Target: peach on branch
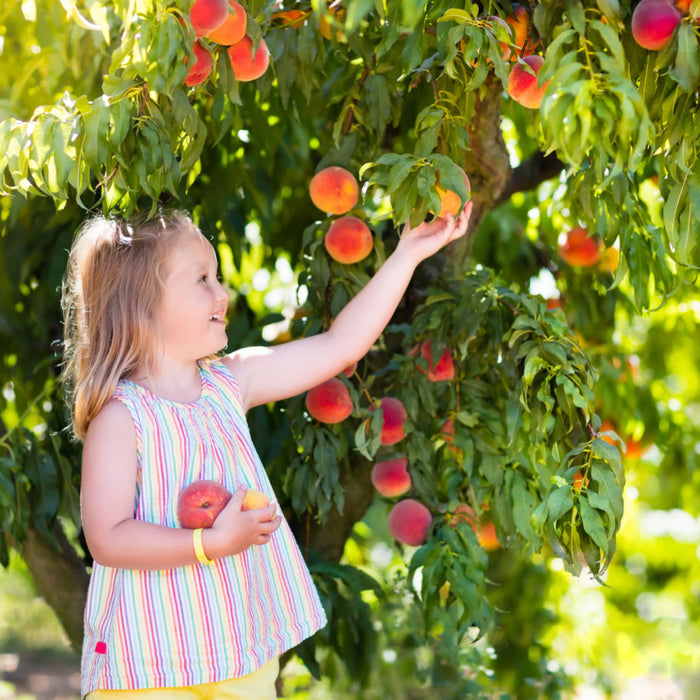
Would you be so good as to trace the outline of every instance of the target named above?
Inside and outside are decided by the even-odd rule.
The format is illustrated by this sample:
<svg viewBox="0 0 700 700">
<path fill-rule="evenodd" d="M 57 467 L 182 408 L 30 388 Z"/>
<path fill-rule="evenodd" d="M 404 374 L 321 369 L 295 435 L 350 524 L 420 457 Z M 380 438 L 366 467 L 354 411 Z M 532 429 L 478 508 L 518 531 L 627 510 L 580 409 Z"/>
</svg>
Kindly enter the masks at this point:
<svg viewBox="0 0 700 700">
<path fill-rule="evenodd" d="M 247 17 L 244 7 L 240 3 L 235 0 L 228 0 L 229 7 L 229 11 L 223 23 L 215 30 L 207 34 L 207 38 L 216 43 L 222 45 L 230 46 L 242 40 L 246 33 Z"/>
<path fill-rule="evenodd" d="M 681 15 L 671 0 L 641 0 L 633 11 L 631 27 L 633 36 L 638 45 L 649 50 L 661 50 L 668 45 L 677 27 L 681 21 Z"/>
<path fill-rule="evenodd" d="M 566 263 L 572 266 L 585 267 L 589 267 L 595 265 L 598 261 L 600 257 L 600 242 L 595 238 L 588 235 L 587 229 L 580 227 L 575 227 L 568 232 L 560 243 L 559 248 L 559 254 Z"/>
<path fill-rule="evenodd" d="M 399 399 L 392 397 L 383 397 L 380 402 L 380 406 L 383 416 L 383 422 L 380 441 L 381 445 L 392 445 L 405 438 L 404 423 L 407 418 L 407 413 L 403 404 Z"/>
<path fill-rule="evenodd" d="M 299 9 L 290 9 L 292 10 L 287 10 L 276 12 L 271 15 L 271 18 L 277 26 L 286 27 L 291 27 L 298 30 L 305 22 L 310 12 Z"/>
<path fill-rule="evenodd" d="M 541 56 L 532 54 L 521 59 L 511 69 L 507 86 L 507 92 L 516 102 L 528 108 L 539 109 L 549 81 L 540 86 L 538 82 L 538 74 L 544 62 Z"/>
<path fill-rule="evenodd" d="M 189 484 L 182 490 L 178 499 L 177 508 L 178 518 L 182 527 L 191 529 L 211 527 L 214 521 L 232 497 L 231 493 L 220 483 L 212 480 L 199 480 Z"/>
<path fill-rule="evenodd" d="M 195 41 L 193 47 L 193 52 L 195 57 L 195 61 L 191 66 L 185 79 L 185 84 L 190 87 L 198 85 L 204 82 L 208 77 L 211 71 L 213 63 L 212 58 L 207 49 L 202 46 L 199 41 Z M 188 59 L 186 56 L 185 63 L 188 64 Z"/>
<path fill-rule="evenodd" d="M 261 39 L 253 55 L 253 43 L 251 38 L 246 35 L 238 42 L 230 46 L 227 51 L 235 79 L 241 82 L 246 82 L 255 80 L 263 75 L 269 66 L 269 51 L 264 39 Z"/>
<path fill-rule="evenodd" d="M 332 424 L 343 421 L 352 413 L 353 403 L 348 388 L 340 379 L 334 377 L 308 391 L 305 398 L 305 404 L 310 416 L 323 423 Z"/>
<path fill-rule="evenodd" d="M 432 523 L 432 516 L 428 508 L 420 502 L 414 499 L 404 499 L 396 504 L 389 513 L 388 520 L 389 533 L 398 541 L 404 544 L 412 546 L 419 546 L 426 541 L 428 531 Z"/>
<path fill-rule="evenodd" d="M 619 249 L 612 247 L 608 247 L 601 251 L 598 263 L 600 270 L 607 272 L 614 273 L 618 266 L 619 262 Z"/>
<path fill-rule="evenodd" d="M 433 361 L 433 355 L 432 351 L 433 341 L 429 339 L 422 342 L 411 354 L 417 354 L 426 361 L 428 366 L 427 374 L 428 378 L 431 382 L 437 382 L 445 380 L 452 380 L 455 375 L 455 369 L 451 351 L 449 347 L 445 347 L 440 357 L 437 361 Z M 423 373 L 427 372 L 419 364 L 418 369 Z"/>
<path fill-rule="evenodd" d="M 514 46 L 520 51 L 526 46 L 530 29 L 531 22 L 530 13 L 526 7 L 518 4 L 513 4 L 513 14 L 506 17 L 506 21 L 510 28 L 512 33 Z"/>
<path fill-rule="evenodd" d="M 461 209 L 461 201 L 458 194 L 450 190 L 444 188 L 439 185 L 439 175 L 436 184 L 436 190 L 440 198 L 441 208 L 437 218 L 444 217 L 449 213 L 454 217 L 458 216 Z M 465 182 L 467 192 L 471 192 L 470 181 L 463 169 L 459 168 Z"/>
<path fill-rule="evenodd" d="M 389 497 L 395 497 L 403 494 L 411 488 L 411 477 L 407 470 L 408 461 L 404 456 L 396 459 L 380 461 L 375 464 L 371 473 L 371 480 L 374 487 L 382 496 Z"/>
<path fill-rule="evenodd" d="M 324 239 L 325 248 L 331 257 L 338 262 L 345 264 L 353 264 L 366 258 L 372 250 L 373 242 L 371 231 L 364 221 L 354 216 L 342 216 L 332 223 Z"/>
<path fill-rule="evenodd" d="M 355 176 L 348 170 L 339 166 L 329 166 L 316 173 L 310 182 L 309 191 L 311 199 L 316 207 L 329 214 L 345 214 L 351 210 L 357 202 L 359 197 L 359 187 Z"/>
<path fill-rule="evenodd" d="M 190 10 L 190 20 L 197 37 L 202 37 L 212 32 L 222 25 L 228 14 L 228 0 L 194 0 Z"/>
</svg>

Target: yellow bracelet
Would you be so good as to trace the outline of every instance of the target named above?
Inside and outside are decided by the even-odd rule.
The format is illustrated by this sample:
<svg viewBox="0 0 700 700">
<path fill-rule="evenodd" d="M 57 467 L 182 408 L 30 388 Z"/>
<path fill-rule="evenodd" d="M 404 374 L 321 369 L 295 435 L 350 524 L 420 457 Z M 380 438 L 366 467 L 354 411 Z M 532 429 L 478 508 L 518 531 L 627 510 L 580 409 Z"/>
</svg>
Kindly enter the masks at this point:
<svg viewBox="0 0 700 700">
<path fill-rule="evenodd" d="M 202 528 L 197 528 L 193 530 L 193 543 L 195 554 L 199 563 L 209 565 L 214 561 L 208 558 L 204 550 L 202 542 Z"/>
</svg>

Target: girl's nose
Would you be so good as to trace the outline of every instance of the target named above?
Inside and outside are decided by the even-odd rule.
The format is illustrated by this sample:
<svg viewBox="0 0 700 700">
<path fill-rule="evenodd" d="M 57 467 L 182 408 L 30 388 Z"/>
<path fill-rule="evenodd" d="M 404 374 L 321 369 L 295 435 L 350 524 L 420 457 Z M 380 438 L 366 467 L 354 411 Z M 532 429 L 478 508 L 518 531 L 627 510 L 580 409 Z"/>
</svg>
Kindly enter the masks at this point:
<svg viewBox="0 0 700 700">
<path fill-rule="evenodd" d="M 217 280 L 218 287 L 216 291 L 216 297 L 218 301 L 228 301 L 230 295 L 227 289 Z"/>
</svg>

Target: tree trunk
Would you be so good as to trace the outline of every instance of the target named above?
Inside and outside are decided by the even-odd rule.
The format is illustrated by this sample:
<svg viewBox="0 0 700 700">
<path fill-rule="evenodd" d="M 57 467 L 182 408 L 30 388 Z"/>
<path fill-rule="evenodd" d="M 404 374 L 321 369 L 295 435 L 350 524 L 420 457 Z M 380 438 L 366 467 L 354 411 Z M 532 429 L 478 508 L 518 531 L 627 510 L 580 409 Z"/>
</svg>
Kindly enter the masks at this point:
<svg viewBox="0 0 700 700">
<path fill-rule="evenodd" d="M 70 545 L 60 527 L 56 526 L 53 530 L 61 548 L 58 549 L 44 538 L 36 529 L 30 527 L 23 545 L 22 554 L 39 592 L 48 604 L 55 612 L 65 631 L 72 647 L 79 654 L 81 649 L 83 636 L 83 618 L 89 578 L 84 562 Z"/>
</svg>

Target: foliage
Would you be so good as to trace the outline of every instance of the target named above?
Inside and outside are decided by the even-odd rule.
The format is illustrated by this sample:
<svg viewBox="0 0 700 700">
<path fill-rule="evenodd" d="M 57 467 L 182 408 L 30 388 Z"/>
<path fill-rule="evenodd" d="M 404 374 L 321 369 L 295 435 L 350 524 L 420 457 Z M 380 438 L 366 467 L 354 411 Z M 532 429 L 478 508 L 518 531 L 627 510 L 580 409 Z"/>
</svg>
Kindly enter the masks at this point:
<svg viewBox="0 0 700 700">
<path fill-rule="evenodd" d="M 629 2 L 578 0 L 532 2 L 529 40 L 545 58 L 540 79 L 550 81 L 540 110 L 526 110 L 503 94 L 518 50 L 507 27 L 492 18 L 512 18 L 517 8 L 508 1 L 479 4 L 454 0 L 322 3 L 246 1 L 251 36 L 268 44 L 273 66 L 254 83 L 235 82 L 224 48 L 203 39 L 216 68 L 204 85 L 188 89 L 184 82 L 193 42 L 188 0 L 67 0 L 61 4 L 30 0 L 0 10 L 0 66 L 13 80 L 0 90 L 0 265 L 1 410 L 0 465 L 0 563 L 22 548 L 30 526 L 53 543 L 57 527 L 66 531 L 79 553 L 79 445 L 69 439 L 58 379 L 60 368 L 58 292 L 70 238 L 87 210 L 130 214 L 164 205 L 186 207 L 216 244 L 225 281 L 233 288 L 229 347 L 301 337 L 323 331 L 393 249 L 401 226 L 439 208 L 438 182 L 475 206 L 468 238 L 421 265 L 392 323 L 351 377 L 342 376 L 356 407 L 347 422 L 323 426 L 306 413 L 302 396 L 249 414 L 252 433 L 317 581 L 332 624 L 297 651 L 314 674 L 350 675 L 352 684 L 376 685 L 381 648 L 422 649 L 427 658 L 421 683 L 457 697 L 559 697 L 570 681 L 550 668 L 559 617 L 546 611 L 567 595 L 553 563 L 612 585 L 610 607 L 635 609 L 622 566 L 635 555 L 631 541 L 619 542 L 629 487 L 653 510 L 683 509 L 697 517 L 695 446 L 698 440 L 696 237 L 700 224 L 698 1 L 694 1 L 666 50 L 651 53 L 635 44 L 629 29 L 633 8 Z M 368 476 L 373 462 L 402 454 L 409 459 L 413 496 L 429 506 L 434 521 L 424 546 L 393 550 L 402 564 L 391 574 L 350 553 L 364 514 L 385 544 L 391 537 L 381 528 L 392 500 L 374 495 Z M 343 266 L 328 257 L 322 241 L 330 222 L 309 203 L 308 184 L 314 172 L 329 164 L 345 166 L 362 178 L 362 199 L 353 212 L 371 225 L 376 243 L 369 259 Z M 618 266 L 571 267 L 558 255 L 558 237 L 575 225 L 585 226 L 603 246 L 620 251 Z M 453 381 L 431 382 L 413 351 L 424 339 L 451 350 L 457 370 Z M 381 397 L 399 396 L 407 408 L 406 438 L 396 446 L 381 446 Z M 488 551 L 469 523 L 454 516 L 467 503 L 480 524 L 494 523 L 501 548 Z M 538 288 L 560 299 L 562 309 L 550 310 Z M 279 12 L 300 9 L 304 21 L 292 25 Z M 666 580 L 677 582 L 693 567 L 685 561 Z M 663 567 L 650 556 L 647 585 Z M 688 621 L 699 617 L 688 592 Z M 458 168 L 471 178 L 468 193 Z"/>
</svg>

